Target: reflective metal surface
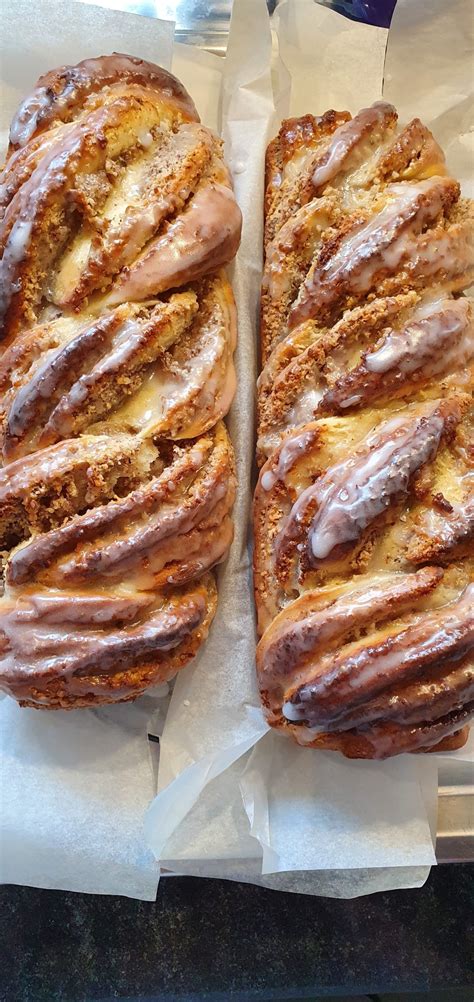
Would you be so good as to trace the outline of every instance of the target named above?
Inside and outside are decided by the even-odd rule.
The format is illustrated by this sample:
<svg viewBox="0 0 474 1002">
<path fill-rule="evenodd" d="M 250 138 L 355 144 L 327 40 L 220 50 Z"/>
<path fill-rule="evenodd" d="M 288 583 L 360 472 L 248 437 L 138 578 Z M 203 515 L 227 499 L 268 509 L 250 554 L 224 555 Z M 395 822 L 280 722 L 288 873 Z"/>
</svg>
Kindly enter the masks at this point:
<svg viewBox="0 0 474 1002">
<path fill-rule="evenodd" d="M 470 784 L 451 786 L 440 786 L 438 796 L 438 816 L 436 853 L 438 862 L 469 862 L 474 860 L 474 786 Z"/>
<path fill-rule="evenodd" d="M 233 0 L 93 0 L 101 6 L 146 16 L 174 20 L 176 25 L 176 35 L 177 41 L 195 45 L 219 54 L 225 53 Z M 268 9 L 272 12 L 276 5 L 277 0 L 267 0 Z M 92 0 L 82 0 L 85 2 L 92 2 Z"/>
</svg>

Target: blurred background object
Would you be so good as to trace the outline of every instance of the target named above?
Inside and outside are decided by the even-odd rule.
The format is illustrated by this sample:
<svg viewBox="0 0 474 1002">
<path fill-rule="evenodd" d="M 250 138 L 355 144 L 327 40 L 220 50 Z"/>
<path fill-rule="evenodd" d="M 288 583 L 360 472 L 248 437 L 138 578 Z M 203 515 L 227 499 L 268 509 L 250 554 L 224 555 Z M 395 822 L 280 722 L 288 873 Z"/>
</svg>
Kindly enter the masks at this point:
<svg viewBox="0 0 474 1002">
<path fill-rule="evenodd" d="M 81 0 L 86 3 L 95 3 L 100 6 L 141 15 L 176 21 L 176 40 L 188 44 L 193 44 L 222 55 L 226 49 L 228 32 L 233 0 Z M 314 2 L 331 9 L 353 20 L 388 28 L 397 0 L 312 0 Z M 268 11 L 272 14 L 280 0 L 267 0 Z"/>
<path fill-rule="evenodd" d="M 216 53 L 222 54 L 226 51 L 228 32 L 233 0 L 81 0 L 86 3 L 93 3 L 100 6 L 141 15 L 176 21 L 176 41 L 196 45 Z M 271 14 L 276 6 L 278 0 L 267 0 L 268 8 Z"/>
<path fill-rule="evenodd" d="M 314 0 L 323 6 L 327 7 L 353 20 L 363 22 L 380 27 L 389 28 L 394 9 L 396 4 L 396 0 Z"/>
</svg>

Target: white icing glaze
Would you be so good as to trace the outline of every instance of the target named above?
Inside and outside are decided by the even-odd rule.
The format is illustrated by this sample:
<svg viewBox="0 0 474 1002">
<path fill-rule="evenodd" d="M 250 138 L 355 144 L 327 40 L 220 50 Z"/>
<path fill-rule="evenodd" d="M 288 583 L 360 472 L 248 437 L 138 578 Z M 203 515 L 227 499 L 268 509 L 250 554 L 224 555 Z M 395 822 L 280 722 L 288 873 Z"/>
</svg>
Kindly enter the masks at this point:
<svg viewBox="0 0 474 1002">
<path fill-rule="evenodd" d="M 139 390 L 115 412 L 113 420 L 130 424 L 144 436 L 172 430 L 172 437 L 193 437 L 201 433 L 228 411 L 235 392 L 235 374 L 231 359 L 235 338 L 235 311 L 233 305 L 229 305 L 225 296 L 218 295 L 212 314 L 202 325 L 198 324 L 188 336 L 183 347 L 179 341 L 164 357 L 151 367 Z"/>
<path fill-rule="evenodd" d="M 385 618 L 387 608 L 392 616 L 398 615 L 403 608 L 410 608 L 417 599 L 436 587 L 440 579 L 440 574 L 428 567 L 412 574 L 382 574 L 359 578 L 339 586 L 339 593 L 331 591 L 325 600 L 323 591 L 319 592 L 320 608 L 306 610 L 301 617 L 290 618 L 283 623 L 273 639 L 269 639 L 265 656 L 265 672 L 267 679 L 270 674 L 278 684 L 287 680 L 291 671 L 301 665 L 310 653 L 310 663 L 333 648 L 336 653 L 347 636 L 365 626 Z"/>
<path fill-rule="evenodd" d="M 384 123 L 390 113 L 394 111 L 393 106 L 383 102 L 376 102 L 373 106 L 362 110 L 351 120 L 343 124 L 334 132 L 328 149 L 322 157 L 321 162 L 316 165 L 312 178 L 313 183 L 316 188 L 320 188 L 332 181 L 341 170 L 345 170 L 359 162 L 365 154 L 365 150 L 358 156 L 357 148 L 362 138 L 364 138 L 369 130 L 378 130 Z"/>
<path fill-rule="evenodd" d="M 441 512 L 431 508 L 421 513 L 414 532 L 413 542 L 416 548 L 419 532 L 421 531 L 429 551 L 429 560 L 435 560 L 438 554 L 444 554 L 459 544 L 468 544 L 474 536 L 474 486 L 472 474 L 460 480 L 467 481 L 465 493 L 462 502 L 451 504 L 451 510 Z M 408 554 L 409 560 L 413 558 L 410 549 Z M 414 562 L 419 563 L 416 557 Z"/>
<path fill-rule="evenodd" d="M 293 405 L 289 411 L 285 419 L 285 427 L 293 427 L 311 421 L 323 396 L 323 391 L 311 384 L 302 388 L 303 391 L 298 395 Z"/>
<path fill-rule="evenodd" d="M 138 142 L 144 149 L 148 149 L 152 146 L 153 142 L 153 137 L 152 133 L 148 130 L 144 130 L 138 133 Z"/>
<path fill-rule="evenodd" d="M 153 572 L 159 572 L 166 563 L 177 561 L 179 566 L 167 575 L 167 580 L 169 584 L 195 579 L 223 560 L 227 552 L 233 536 L 233 526 L 230 518 L 226 516 L 222 522 L 206 532 L 202 532 L 198 529 L 183 536 L 178 536 L 171 540 L 169 544 L 156 554 L 152 555 L 146 572 L 151 588 L 155 582 L 153 576 Z"/>
<path fill-rule="evenodd" d="M 442 282 L 446 289 L 458 287 L 457 278 L 462 277 L 462 288 L 466 288 L 474 276 L 474 229 L 470 220 L 454 225 L 447 231 L 437 235 L 436 239 L 432 239 L 430 233 L 420 236 L 412 256 L 412 266 L 414 274 L 420 274 L 428 278 L 442 272 Z"/>
<path fill-rule="evenodd" d="M 436 177 L 414 184 L 404 183 L 389 185 L 386 190 L 389 200 L 382 210 L 376 213 L 366 222 L 360 224 L 344 238 L 335 254 L 319 268 L 315 268 L 306 280 L 299 297 L 292 309 L 290 316 L 290 327 L 294 326 L 310 316 L 314 316 L 321 306 L 332 303 L 339 287 L 361 294 L 371 290 L 376 274 L 381 271 L 395 272 L 403 261 L 420 255 L 418 239 L 423 227 L 435 221 L 442 210 L 443 202 L 442 193 L 451 183 L 448 178 Z M 435 239 L 433 252 L 438 256 L 438 268 L 442 267 L 441 255 L 443 249 Z M 422 196 L 429 196 L 425 203 Z"/>
<path fill-rule="evenodd" d="M 111 350 L 98 361 L 89 376 L 94 380 L 99 376 L 118 370 L 126 365 L 131 356 L 136 352 L 138 347 L 146 335 L 141 325 L 133 320 L 126 320 L 114 334 Z M 83 379 L 87 380 L 87 374 Z"/>
<path fill-rule="evenodd" d="M 360 394 L 354 394 L 340 401 L 340 405 L 342 408 L 346 408 L 354 406 L 359 403 L 361 398 Z"/>
<path fill-rule="evenodd" d="M 27 252 L 33 229 L 33 220 L 18 219 L 13 225 L 0 262 L 0 314 L 4 315 L 9 305 L 12 293 L 19 290 L 20 284 L 15 278 L 16 267 L 23 259 Z"/>
<path fill-rule="evenodd" d="M 26 245 L 31 239 L 32 228 L 44 202 L 54 198 L 54 193 L 60 192 L 66 184 L 75 160 L 87 142 L 95 142 L 99 147 L 99 138 L 111 128 L 118 117 L 119 111 L 114 105 L 107 105 L 94 112 L 84 121 L 80 120 L 71 127 L 60 130 L 61 134 L 42 158 L 28 180 L 23 184 L 10 203 L 0 226 L 1 238 L 3 242 L 3 256 L 0 266 L 0 318 L 3 318 L 10 304 L 12 296 L 20 287 L 16 280 L 16 266 L 26 253 Z M 16 238 L 17 228 L 28 221 L 31 225 L 29 229 L 21 229 L 19 239 Z M 129 133 L 129 144 L 133 143 L 133 134 Z M 14 224 L 10 227 L 12 218 Z"/>
<path fill-rule="evenodd" d="M 209 182 L 198 189 L 176 221 L 169 225 L 165 234 L 152 241 L 134 264 L 124 270 L 107 298 L 107 302 L 115 305 L 130 300 L 140 300 L 197 278 L 224 263 L 233 256 L 240 236 L 241 215 L 232 191 L 223 185 Z"/>
<path fill-rule="evenodd" d="M 304 719 L 305 713 L 305 709 L 304 704 L 296 704 L 289 701 L 283 702 L 282 711 L 284 717 L 291 722 L 297 722 L 302 719 Z"/>
<path fill-rule="evenodd" d="M 271 491 L 278 481 L 283 481 L 292 468 L 302 457 L 314 440 L 314 428 L 304 430 L 300 433 L 292 436 L 285 440 L 280 449 L 276 465 L 273 459 L 268 462 L 263 469 L 261 474 L 260 483 L 264 491 Z"/>
<path fill-rule="evenodd" d="M 313 556 L 317 559 L 325 559 L 338 544 L 358 538 L 370 522 L 387 507 L 394 496 L 406 492 L 410 478 L 414 472 L 434 455 L 438 447 L 443 425 L 443 418 L 435 413 L 423 424 L 421 420 L 411 422 L 405 418 L 395 418 L 370 435 L 366 441 L 366 453 L 361 463 L 359 457 L 349 459 L 328 471 L 318 491 L 320 506 L 309 533 L 309 542 Z"/>
<path fill-rule="evenodd" d="M 437 411 L 438 401 L 417 409 L 416 414 L 407 413 L 385 422 L 368 435 L 349 458 L 328 469 L 325 474 L 303 492 L 293 506 L 286 529 L 303 518 L 308 504 L 317 501 L 318 508 L 308 532 L 308 552 L 311 560 L 323 560 L 331 554 L 335 547 L 343 543 L 357 540 L 370 523 L 390 504 L 394 497 L 407 491 L 411 476 L 417 469 L 436 454 L 444 424 L 443 417 Z"/>
<path fill-rule="evenodd" d="M 15 115 L 10 128 L 10 140 L 13 145 L 25 146 L 37 128 L 38 118 L 43 111 L 51 106 L 53 97 L 52 93 L 45 87 L 39 87 L 22 102 Z"/>
<path fill-rule="evenodd" d="M 285 703 L 284 714 L 290 721 L 307 720 L 312 724 L 325 722 L 329 724 L 344 715 L 344 711 L 360 701 L 362 694 L 369 698 L 397 682 L 410 679 L 415 669 L 418 673 L 426 663 L 440 662 L 446 656 L 459 650 L 464 654 L 474 647 L 474 584 L 470 584 L 457 600 L 434 611 L 425 613 L 403 629 L 391 629 L 385 637 L 366 641 L 338 654 L 324 656 L 316 664 L 312 679 L 299 689 L 295 697 Z"/>
<path fill-rule="evenodd" d="M 351 659 L 354 670 L 348 673 L 347 683 L 352 690 L 369 687 L 381 677 L 388 679 L 402 664 L 407 665 L 414 660 L 421 661 L 434 647 L 439 658 L 449 650 L 456 627 L 469 615 L 471 626 L 471 643 L 474 643 L 474 618 L 473 613 L 474 585 L 469 585 L 458 601 L 435 612 L 426 614 L 419 622 L 392 637 L 386 647 L 374 657 L 368 658 L 365 649 Z M 330 685 L 331 681 L 328 677 L 326 682 Z M 327 687 L 323 681 L 323 688 Z"/>
<path fill-rule="evenodd" d="M 320 240 L 321 233 L 329 224 L 329 218 L 328 207 L 322 199 L 318 198 L 309 202 L 304 205 L 284 223 L 277 235 L 266 251 L 265 267 L 262 285 L 263 289 L 268 290 L 270 297 L 275 301 L 280 300 L 290 292 L 291 286 L 291 269 L 288 265 L 288 257 L 296 247 L 301 254 L 302 246 L 306 244 L 309 253 L 313 253 Z"/>
<path fill-rule="evenodd" d="M 312 744 L 320 735 L 327 733 L 327 727 L 314 725 L 316 726 L 311 727 L 300 725 L 298 727 L 297 733 L 294 735 L 299 745 L 303 746 Z M 286 702 L 285 707 L 289 706 Z"/>
<path fill-rule="evenodd" d="M 237 384 L 235 367 L 231 358 L 225 368 L 224 378 L 220 377 L 220 382 L 218 386 L 212 412 L 214 416 L 213 420 L 216 420 L 227 415 L 234 398 Z M 192 431 L 187 430 L 187 434 L 196 434 L 196 421 L 193 422 Z"/>
<path fill-rule="evenodd" d="M 120 621 L 124 622 L 134 620 L 141 610 L 152 604 L 154 597 L 145 593 L 131 592 L 127 594 L 97 594 L 79 593 L 69 595 L 65 592 L 48 588 L 46 591 L 29 594 L 26 599 L 20 600 L 17 606 L 15 617 L 18 622 L 27 622 L 42 621 L 52 624 L 69 623 L 85 623 L 97 625 Z"/>
<path fill-rule="evenodd" d="M 72 427 L 74 418 L 74 413 L 88 397 L 91 391 L 100 378 L 109 374 L 118 373 L 121 368 L 126 368 L 128 363 L 139 348 L 141 342 L 146 338 L 146 334 L 138 323 L 128 320 L 123 323 L 117 331 L 113 338 L 111 349 L 94 365 L 90 371 L 80 376 L 63 397 L 58 408 L 59 422 L 54 412 L 51 417 L 51 426 L 59 424 L 62 435 L 68 434 Z"/>
<path fill-rule="evenodd" d="M 63 67 L 63 85 L 59 93 L 52 88 L 40 86 L 25 98 L 15 114 L 10 130 L 10 140 L 13 145 L 25 146 L 38 126 L 43 112 L 54 111 L 54 116 L 60 119 L 64 117 L 64 112 L 92 92 L 100 88 L 108 96 L 108 87 L 122 81 L 127 83 L 128 90 L 132 92 L 135 81 L 137 91 L 141 85 L 152 87 L 154 91 L 161 93 L 168 106 L 163 108 L 164 114 L 173 112 L 176 107 L 180 108 L 192 119 L 198 119 L 197 113 L 189 95 L 174 77 L 164 69 L 136 58 L 116 53 L 110 55 L 84 60 L 75 67 Z M 50 113 L 46 118 L 46 125 L 53 117 Z"/>
<path fill-rule="evenodd" d="M 365 366 L 369 371 L 381 374 L 395 368 L 404 374 L 409 374 L 420 368 L 429 365 L 430 371 L 434 372 L 442 370 L 449 366 L 454 357 L 458 364 L 463 364 L 474 352 L 474 323 L 469 316 L 469 300 L 444 299 L 434 303 L 429 307 L 425 305 L 420 312 L 414 314 L 408 323 L 399 331 L 390 330 L 379 347 L 365 355 Z"/>
<path fill-rule="evenodd" d="M 104 227 L 104 236 L 99 245 L 81 230 L 64 256 L 56 278 L 53 293 L 55 300 L 66 305 L 79 286 L 81 289 L 96 288 L 107 272 L 117 275 L 123 268 L 133 263 L 167 218 L 181 210 L 196 183 L 195 169 L 186 170 L 183 165 L 192 165 L 194 155 L 200 146 L 205 146 L 210 157 L 214 141 L 211 131 L 195 123 L 186 123 L 175 133 L 159 137 L 156 148 L 150 149 L 154 142 L 152 134 L 146 131 L 139 133 L 140 143 L 144 134 L 148 152 L 129 163 L 126 171 L 114 186 L 103 209 L 103 214 L 107 223 Z M 176 174 L 176 162 L 180 173 Z"/>
<path fill-rule="evenodd" d="M 11 258 L 12 262 L 16 263 L 22 260 L 26 253 L 33 225 L 33 220 L 18 220 L 13 226 L 10 234 L 7 248 L 5 252 L 4 259 Z"/>
<path fill-rule="evenodd" d="M 142 434 L 156 433 L 161 428 L 166 429 L 168 422 L 177 417 L 177 413 L 191 403 L 199 391 L 203 397 L 202 404 L 214 405 L 222 377 L 218 363 L 224 347 L 222 333 L 218 331 L 212 333 L 208 331 L 207 337 L 203 337 L 197 351 L 187 357 L 180 356 L 179 363 L 170 368 L 166 365 L 157 364 L 147 377 L 143 388 L 130 403 L 121 408 L 116 417 L 126 420 L 131 417 L 138 421 Z"/>
<path fill-rule="evenodd" d="M 94 615 L 92 598 L 81 610 L 81 599 L 64 593 L 63 616 L 57 610 L 52 616 L 47 614 L 48 602 L 46 597 L 46 611 L 41 605 L 41 596 L 35 605 L 22 598 L 8 611 L 1 610 L 0 629 L 3 639 L 3 649 L 0 656 L 0 676 L 3 686 L 8 689 L 8 682 L 27 677 L 31 672 L 38 678 L 52 674 L 69 677 L 76 672 L 86 672 L 88 668 L 99 668 L 104 672 L 117 670 L 118 660 L 123 659 L 122 668 L 129 664 L 133 657 L 173 649 L 200 623 L 205 611 L 204 599 L 198 594 L 183 597 L 179 604 L 152 610 L 144 621 L 131 625 L 125 622 L 129 618 L 122 598 L 118 604 L 111 599 L 110 615 L 107 620 L 104 601 L 99 598 L 97 606 L 99 619 Z M 116 613 L 126 624 L 113 626 L 113 606 Z M 136 610 L 147 605 L 147 601 L 135 603 Z M 30 625 L 29 629 L 24 628 L 25 619 Z"/>
<path fill-rule="evenodd" d="M 65 475 L 72 466 L 82 463 L 92 466 L 95 462 L 100 464 L 111 451 L 111 440 L 106 434 L 79 438 L 75 440 L 63 442 L 21 458 L 0 469 L 0 500 L 6 501 L 10 496 L 30 490 L 39 483 L 46 484 Z M 138 445 L 132 436 L 124 434 L 120 438 L 114 437 L 116 453 L 120 458 L 117 448 L 119 441 L 123 447 L 122 455 L 131 455 L 134 448 Z"/>
<path fill-rule="evenodd" d="M 413 232 L 419 232 L 424 224 L 434 220 L 441 210 L 442 204 L 437 185 L 443 182 L 439 179 L 430 179 L 417 185 L 409 184 L 399 184 L 390 186 L 388 191 L 394 197 L 383 209 L 344 240 L 340 248 L 325 270 L 326 276 L 336 280 L 348 271 L 350 275 L 351 287 L 360 292 L 368 291 L 371 285 L 373 275 L 381 267 L 385 267 L 390 271 L 394 271 L 410 248 Z M 433 189 L 435 196 L 429 204 L 418 208 L 418 199 L 425 194 L 429 194 Z M 403 225 L 403 233 L 399 232 Z"/>
<path fill-rule="evenodd" d="M 67 552 L 59 560 L 54 569 L 55 579 L 68 586 L 83 582 L 95 581 L 99 578 L 117 578 L 131 580 L 132 574 L 141 587 L 152 587 L 154 582 L 150 578 L 150 569 L 161 567 L 161 559 L 170 546 L 182 557 L 180 538 L 197 528 L 226 496 L 229 488 L 227 479 L 217 480 L 211 475 L 207 478 L 204 470 L 202 481 L 194 499 L 174 496 L 172 492 L 170 499 L 152 507 L 145 499 L 150 496 L 150 491 L 136 491 L 136 503 L 132 494 L 127 501 L 127 520 L 119 505 L 116 518 L 106 527 L 99 525 L 92 538 L 81 547 L 77 547 L 77 538 L 73 538 Z M 201 457 L 198 449 L 195 459 Z"/>
<path fill-rule="evenodd" d="M 100 505 L 42 536 L 37 536 L 13 553 L 8 564 L 7 578 L 10 583 L 17 585 L 34 580 L 38 571 L 54 567 L 51 571 L 55 584 L 61 577 L 75 575 L 79 563 L 95 585 L 101 571 L 122 559 L 137 564 L 146 557 L 150 541 L 149 534 L 156 541 L 185 525 L 192 526 L 193 517 L 198 517 L 199 508 L 189 512 L 189 506 L 183 509 L 183 495 L 174 493 L 182 486 L 183 478 L 193 478 L 208 454 L 203 455 L 202 446 L 199 442 L 195 447 L 179 455 L 171 466 L 123 498 Z M 125 443 L 130 442 L 129 453 L 137 445 L 148 453 L 148 445 L 137 437 L 124 435 Z M 212 490 L 215 485 L 211 482 L 198 502 L 212 507 Z M 87 567 L 87 555 L 95 552 L 92 566 Z M 144 457 L 151 462 L 155 458 L 152 452 Z M 88 436 L 89 441 L 95 446 L 96 437 Z M 65 559 L 57 566 L 55 561 L 63 555 Z M 62 445 L 54 447 L 56 451 L 66 448 Z M 153 518 L 146 518 L 152 512 Z M 134 555 L 133 546 L 138 549 Z"/>
<path fill-rule="evenodd" d="M 314 159 L 315 155 L 315 151 L 314 147 L 301 146 L 284 165 L 282 173 L 279 172 L 274 175 L 273 186 L 279 189 L 284 181 L 292 182 L 296 177 L 301 175 L 305 169 Z"/>
<path fill-rule="evenodd" d="M 274 472 L 270 470 L 268 471 L 264 471 L 261 476 L 261 485 L 264 490 L 267 491 L 271 490 L 274 486 L 278 479 L 279 478 L 275 478 Z"/>
</svg>

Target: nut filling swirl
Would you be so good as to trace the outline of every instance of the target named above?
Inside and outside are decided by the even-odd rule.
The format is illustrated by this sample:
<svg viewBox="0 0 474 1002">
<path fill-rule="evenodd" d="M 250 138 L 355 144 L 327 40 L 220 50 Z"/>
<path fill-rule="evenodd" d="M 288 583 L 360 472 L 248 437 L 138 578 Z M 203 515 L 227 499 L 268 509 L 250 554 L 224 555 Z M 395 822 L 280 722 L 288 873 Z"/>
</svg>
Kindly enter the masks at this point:
<svg viewBox="0 0 474 1002">
<path fill-rule="evenodd" d="M 25 705 L 40 708 L 70 708 L 134 699 L 152 685 L 169 679 L 192 658 L 207 636 L 218 601 L 213 567 L 225 558 L 233 536 L 231 515 L 235 492 L 234 458 L 224 419 L 235 391 L 236 310 L 224 266 L 233 259 L 240 241 L 241 218 L 218 137 L 200 123 L 196 108 L 181 83 L 162 68 L 127 55 L 112 54 L 49 72 L 22 103 L 12 122 L 9 149 L 0 181 L 0 528 L 3 556 L 3 591 L 0 601 L 0 687 Z"/>
<path fill-rule="evenodd" d="M 473 207 L 447 172 L 443 152 L 427 128 L 417 118 L 400 129 L 393 106 L 380 102 L 354 116 L 336 111 L 285 121 L 267 151 L 265 205 L 265 261 L 261 305 L 262 370 L 258 382 L 258 461 L 260 472 L 254 500 L 254 575 L 259 635 L 257 672 L 263 706 L 269 722 L 304 746 L 336 750 L 349 757 L 383 758 L 405 752 L 462 746 L 474 708 L 474 445 L 472 401 L 474 354 L 474 307 L 465 293 L 474 279 Z"/>
</svg>

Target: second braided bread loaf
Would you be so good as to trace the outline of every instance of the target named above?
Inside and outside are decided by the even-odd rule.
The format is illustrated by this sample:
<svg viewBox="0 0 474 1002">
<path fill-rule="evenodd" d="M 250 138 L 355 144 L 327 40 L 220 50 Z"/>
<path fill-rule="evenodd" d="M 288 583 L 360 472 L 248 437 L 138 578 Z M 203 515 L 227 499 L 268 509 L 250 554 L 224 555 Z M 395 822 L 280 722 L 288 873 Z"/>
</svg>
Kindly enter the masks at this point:
<svg viewBox="0 0 474 1002">
<path fill-rule="evenodd" d="M 262 698 L 269 722 L 304 745 L 339 750 L 351 757 L 385 757 L 402 752 L 463 743 L 474 706 L 474 450 L 472 415 L 474 317 L 472 301 L 461 294 L 474 279 L 473 206 L 461 197 L 459 184 L 447 174 L 443 153 L 427 128 L 417 118 L 400 130 L 393 106 L 380 102 L 355 116 L 331 111 L 322 116 L 287 120 L 268 149 L 265 208 L 265 266 L 262 290 L 262 368 L 258 393 L 259 419 L 258 455 L 261 471 L 255 497 L 255 588 L 260 634 L 256 665 Z"/>
</svg>

